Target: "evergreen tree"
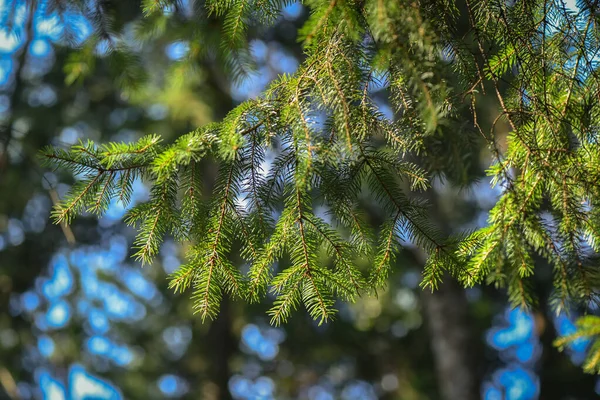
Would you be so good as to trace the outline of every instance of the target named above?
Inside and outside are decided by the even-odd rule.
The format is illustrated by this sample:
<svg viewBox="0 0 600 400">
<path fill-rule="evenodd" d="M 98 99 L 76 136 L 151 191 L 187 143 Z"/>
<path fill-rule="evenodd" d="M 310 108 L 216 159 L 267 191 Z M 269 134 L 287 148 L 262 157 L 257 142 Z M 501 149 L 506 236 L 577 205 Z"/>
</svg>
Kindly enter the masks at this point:
<svg viewBox="0 0 600 400">
<path fill-rule="evenodd" d="M 597 132 L 599 120 L 597 58 L 600 42 L 597 1 L 578 0 L 576 12 L 561 1 L 432 0 L 394 1 L 309 0 L 310 16 L 300 32 L 305 58 L 296 73 L 279 77 L 260 97 L 241 103 L 220 122 L 200 127 L 166 145 L 157 134 L 132 143 L 97 144 L 87 141 L 68 149 L 48 147 L 41 156 L 49 165 L 70 169 L 79 179 L 52 214 L 57 223 L 69 223 L 78 212 L 102 213 L 114 197 L 127 204 L 134 179 L 140 178 L 152 184 L 151 199 L 129 211 L 127 222 L 138 227 L 135 257 L 147 264 L 154 259 L 166 234 L 189 243 L 188 260 L 171 278 L 171 287 L 181 292 L 190 288 L 196 309 L 202 318 L 216 318 L 223 295 L 257 302 L 269 292 L 275 298 L 269 314 L 274 325 L 284 322 L 301 303 L 320 324 L 335 317 L 335 298 L 351 301 L 361 294 L 374 294 L 384 286 L 398 252 L 415 246 L 427 255 L 421 286 L 435 291 L 446 273 L 466 287 L 484 283 L 505 287 L 514 306 L 528 307 L 536 304 L 533 275 L 551 267 L 554 285 L 550 303 L 556 312 L 566 311 L 573 302 L 587 308 L 597 302 L 598 282 L 597 254 L 600 249 L 600 176 Z M 274 21 L 284 1 L 213 0 L 200 4 L 198 28 L 189 34 L 193 57 L 218 58 L 229 76 L 236 80 L 252 72 L 246 40 L 250 33 Z M 490 162 L 488 173 L 501 192 L 485 227 L 469 232 L 457 229 L 447 232 L 432 217 L 427 195 L 433 181 L 441 179 L 461 187 L 474 180 L 480 141 L 485 142 Z M 133 50 L 119 45 L 121 41 L 110 36 L 108 61 L 117 66 L 119 81 L 130 96 L 136 96 L 145 73 Z M 66 67 L 71 82 L 90 73 L 90 50 L 84 47 Z M 149 21 L 160 19 L 166 7 L 177 7 L 177 2 L 144 1 L 144 10 Z M 586 317 L 580 321 L 581 332 L 558 343 L 600 333 L 598 318 Z M 377 85 L 388 86 L 391 116 L 379 107 L 372 90 Z M 599 371 L 600 345 L 598 341 L 591 350 L 586 370 Z M 200 175 L 198 164 L 206 162 L 218 165 L 218 178 Z M 385 222 L 378 223 L 365 203 L 375 203 Z M 157 25 L 139 26 L 140 34 L 150 35 Z M 484 105 L 494 101 L 494 115 L 483 115 Z M 503 123 L 511 132 L 505 137 L 497 133 Z"/>
</svg>

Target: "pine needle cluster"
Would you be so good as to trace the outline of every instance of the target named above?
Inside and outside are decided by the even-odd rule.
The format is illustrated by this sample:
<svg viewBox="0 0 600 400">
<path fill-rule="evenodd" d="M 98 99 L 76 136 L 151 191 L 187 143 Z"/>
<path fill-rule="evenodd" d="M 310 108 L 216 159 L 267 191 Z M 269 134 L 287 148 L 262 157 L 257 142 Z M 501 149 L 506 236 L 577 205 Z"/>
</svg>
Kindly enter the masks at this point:
<svg viewBox="0 0 600 400">
<path fill-rule="evenodd" d="M 197 129 L 171 144 L 162 144 L 158 136 L 148 136 L 135 143 L 83 143 L 68 150 L 48 147 L 41 156 L 50 165 L 69 169 L 81 177 L 52 215 L 56 222 L 70 222 L 73 216 L 84 211 L 101 214 L 114 197 L 127 204 L 134 178 L 142 178 L 152 186 L 150 201 L 132 208 L 125 221 L 138 227 L 136 257 L 146 263 L 151 262 L 166 234 L 191 243 L 187 262 L 171 276 L 171 286 L 178 291 L 190 290 L 200 317 L 216 317 L 223 294 L 255 302 L 270 293 L 275 299 L 269 314 L 275 324 L 283 323 L 301 303 L 320 323 L 334 318 L 336 298 L 348 300 L 383 287 L 399 252 L 408 245 L 418 247 L 428 255 L 421 286 L 435 290 L 444 275 L 449 273 L 467 287 L 484 282 L 506 288 L 512 304 L 528 307 L 536 302 L 531 285 L 536 268 L 552 267 L 554 276 L 553 307 L 561 312 L 573 301 L 587 304 L 597 299 L 598 277 L 597 253 L 600 249 L 600 149 L 597 130 L 600 123 L 598 62 L 600 5 L 595 1 L 579 1 L 577 13 L 567 8 L 562 1 L 444 0 L 399 1 L 365 0 L 306 0 L 310 14 L 300 33 L 306 57 L 295 74 L 280 76 L 259 98 L 239 104 L 223 121 Z M 483 140 L 493 159 L 488 173 L 502 190 L 485 228 L 448 237 L 430 217 L 424 195 L 435 175 L 463 177 L 474 157 L 469 151 L 476 140 Z M 274 21 L 285 1 L 207 1 L 200 15 L 224 20 L 220 53 L 234 76 L 245 68 L 248 30 Z M 371 89 L 383 81 L 388 85 L 394 118 L 387 117 L 378 106 Z M 210 193 L 202 193 L 208 186 L 199 163 L 210 158 L 219 165 L 219 173 Z M 481 102 L 491 100 L 497 104 L 492 124 L 483 123 Z M 386 222 L 374 225 L 363 202 L 375 202 Z M 149 19 L 163 12 L 164 2 L 144 1 L 145 12 Z M 505 142 L 495 132 L 500 123 L 508 124 L 511 130 Z M 591 336 L 597 334 L 597 320 L 582 325 Z M 247 271 L 235 261 L 240 253 Z M 587 369 L 596 371 L 599 364 L 596 359 Z"/>
</svg>

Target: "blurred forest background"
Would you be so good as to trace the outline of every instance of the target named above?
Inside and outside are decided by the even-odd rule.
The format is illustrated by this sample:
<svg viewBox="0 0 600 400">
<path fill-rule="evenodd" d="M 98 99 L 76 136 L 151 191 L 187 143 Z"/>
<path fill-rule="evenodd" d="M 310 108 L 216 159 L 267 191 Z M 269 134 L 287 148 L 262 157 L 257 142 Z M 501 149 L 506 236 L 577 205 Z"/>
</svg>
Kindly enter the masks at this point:
<svg viewBox="0 0 600 400">
<path fill-rule="evenodd" d="M 547 308 L 529 312 L 508 309 L 505 293 L 486 286 L 464 290 L 448 279 L 433 295 L 418 288 L 424 259 L 418 252 L 401 252 L 387 290 L 377 297 L 363 296 L 354 304 L 339 304 L 338 320 L 319 326 L 303 311 L 299 311 L 286 326 L 270 327 L 265 304 L 252 305 L 224 300 L 218 320 L 202 324 L 193 314 L 189 296 L 171 293 L 166 278 L 181 262 L 182 248 L 167 241 L 157 262 L 143 268 L 129 258 L 134 231 L 121 222 L 126 210 L 116 201 L 101 220 L 91 216 L 77 219 L 70 228 L 49 223 L 51 205 L 65 193 L 74 178 L 42 169 L 35 156 L 44 145 L 69 146 L 89 137 L 98 142 L 134 140 L 155 132 L 169 142 L 201 125 L 221 118 L 244 99 L 256 97 L 278 74 L 294 72 L 304 57 L 296 36 L 308 13 L 303 4 L 287 2 L 274 25 L 249 32 L 249 53 L 256 68 L 243 78 L 232 79 L 224 60 L 202 50 L 206 44 L 193 41 L 199 28 L 212 33 L 217 44 L 222 20 L 202 14 L 202 1 L 182 0 L 143 15 L 139 1 L 101 0 L 80 1 L 78 7 L 47 0 L 0 0 L 0 307 L 0 399 L 311 399 L 437 399 L 459 387 L 467 400 L 594 399 L 600 395 L 598 379 L 579 369 L 589 343 L 578 340 L 563 354 L 551 346 L 556 336 L 572 332 L 577 310 L 557 317 Z M 436 219 L 446 227 L 482 227 L 497 197 L 484 174 L 490 155 L 481 150 L 479 179 L 461 191 L 439 180 L 430 194 Z M 536 274 L 538 298 L 547 298 L 552 276 Z M 375 89 L 381 110 L 389 110 L 385 82 Z M 133 203 L 145 200 L 148 190 L 139 182 Z M 124 59 L 114 46 L 133 48 L 132 60 Z"/>
</svg>

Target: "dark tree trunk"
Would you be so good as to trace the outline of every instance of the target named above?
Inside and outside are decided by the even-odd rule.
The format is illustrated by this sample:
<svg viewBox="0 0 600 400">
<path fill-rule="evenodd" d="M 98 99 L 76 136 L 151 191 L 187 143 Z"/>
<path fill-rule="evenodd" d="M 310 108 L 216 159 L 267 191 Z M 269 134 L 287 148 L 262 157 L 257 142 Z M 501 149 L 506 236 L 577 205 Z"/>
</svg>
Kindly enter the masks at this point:
<svg viewBox="0 0 600 400">
<path fill-rule="evenodd" d="M 540 361 L 537 366 L 537 371 L 540 381 L 540 399 L 548 400 L 561 399 L 584 400 L 599 398 L 594 395 L 598 377 L 592 374 L 585 374 L 580 365 L 573 364 L 567 352 L 559 352 L 552 342 L 558 337 L 554 324 L 554 310 L 547 306 L 550 302 L 551 291 L 553 287 L 552 276 L 539 274 L 540 281 L 537 286 L 537 293 L 542 305 L 537 314 L 536 326 L 543 349 Z M 548 272 L 551 268 L 544 262 L 539 262 Z"/>
<path fill-rule="evenodd" d="M 210 379 L 214 385 L 214 390 L 210 390 L 211 394 L 215 392 L 214 399 L 225 400 L 229 400 L 232 398 L 228 388 L 228 383 L 230 376 L 229 362 L 236 348 L 236 340 L 232 333 L 232 328 L 231 307 L 230 300 L 224 296 L 218 317 L 211 325 L 208 335 L 208 342 L 210 346 L 208 350 L 210 352 L 211 364 L 208 371 Z"/>
<path fill-rule="evenodd" d="M 426 289 L 423 293 L 424 315 L 430 332 L 432 348 L 441 398 L 445 400 L 480 400 L 480 379 L 476 370 L 475 353 L 479 345 L 473 346 L 473 339 L 471 334 L 467 310 L 468 306 L 464 291 L 452 278 L 447 277 L 437 290 L 432 293 Z"/>
<path fill-rule="evenodd" d="M 469 307 L 464 290 L 452 276 L 445 275 L 443 281 L 435 291 L 424 289 L 421 296 L 424 307 L 423 314 L 430 333 L 430 343 L 436 368 L 439 393 L 442 400 L 480 400 L 481 372 L 483 343 L 481 339 L 473 335 L 473 331 L 476 327 L 469 315 L 468 311 Z M 441 231 L 448 236 L 452 233 L 449 217 L 442 212 L 440 205 L 441 198 L 429 192 L 427 198 L 432 205 L 429 209 L 430 217 L 438 223 Z M 423 252 L 419 251 L 414 256 L 423 266 L 427 257 Z"/>
</svg>

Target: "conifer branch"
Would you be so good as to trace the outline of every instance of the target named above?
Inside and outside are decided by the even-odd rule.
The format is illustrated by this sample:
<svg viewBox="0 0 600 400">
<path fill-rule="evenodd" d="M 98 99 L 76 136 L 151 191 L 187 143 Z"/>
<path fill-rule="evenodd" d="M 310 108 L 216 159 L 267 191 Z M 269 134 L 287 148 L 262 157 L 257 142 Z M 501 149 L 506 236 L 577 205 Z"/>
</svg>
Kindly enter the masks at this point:
<svg viewBox="0 0 600 400">
<path fill-rule="evenodd" d="M 218 122 L 185 134 L 169 145 L 154 134 L 130 143 L 81 143 L 68 149 L 46 148 L 41 155 L 44 163 L 82 176 L 52 215 L 58 221 L 70 222 L 74 215 L 88 210 L 101 215 L 114 198 L 125 204 L 130 201 L 136 178 L 151 186 L 150 200 L 127 211 L 126 223 L 140 222 L 135 256 L 146 264 L 157 254 L 165 234 L 193 242 L 185 264 L 171 276 L 170 287 L 178 291 L 192 287 L 195 306 L 203 319 L 216 317 L 222 296 L 228 293 L 256 302 L 270 291 L 276 299 L 269 313 L 273 324 L 281 324 L 303 302 L 311 316 L 323 323 L 333 317 L 335 296 L 351 300 L 365 287 L 376 289 L 384 285 L 404 240 L 427 253 L 421 286 L 435 289 L 447 271 L 465 287 L 484 282 L 506 288 L 510 302 L 523 308 L 535 304 L 530 282 L 542 258 L 553 266 L 555 293 L 552 301 L 556 310 L 566 309 L 572 301 L 586 302 L 596 297 L 600 283 L 594 262 L 600 247 L 599 214 L 600 178 L 598 137 L 600 76 L 594 58 L 600 51 L 597 21 L 598 0 L 581 3 L 579 17 L 553 1 L 505 3 L 466 0 L 466 10 L 453 1 L 405 2 L 378 0 L 357 3 L 334 0 L 308 2 L 311 13 L 300 32 L 306 55 L 296 73 L 280 76 L 259 99 L 243 102 Z M 492 155 L 488 174 L 501 191 L 485 226 L 471 233 L 442 234 L 428 212 L 421 192 L 432 191 L 429 178 L 446 177 L 449 185 L 471 185 L 477 175 L 481 139 Z M 208 0 L 205 6 L 214 23 L 221 23 L 222 35 L 214 46 L 203 25 L 189 42 L 203 43 L 234 79 L 251 69 L 246 35 L 258 24 L 274 22 L 281 2 L 226 1 Z M 122 70 L 116 79 L 132 87 L 143 84 L 133 71 L 145 72 L 134 54 L 116 48 L 110 56 Z M 222 165 L 212 199 L 206 202 L 200 192 L 206 178 L 199 168 L 205 156 Z M 70 64 L 69 79 L 82 75 L 74 69 L 93 65 L 93 51 L 85 50 Z M 586 369 L 600 372 L 600 344 L 591 350 Z M 231 249 L 240 249 L 241 258 L 251 266 L 247 276 L 243 276 Z M 314 215 L 312 207 L 325 206 L 333 217 L 329 223 Z M 579 327 L 592 337 L 598 336 L 597 321 L 588 320 Z M 368 279 L 361 276 L 356 259 L 369 259 Z M 156 16 L 162 7 L 145 2 L 145 14 Z M 370 212 L 387 216 L 381 225 L 370 223 Z M 463 17 L 469 21 L 466 33 L 459 25 Z M 365 207 L 363 196 L 372 197 L 372 203 Z M 495 102 L 483 101 L 490 94 Z"/>
</svg>

